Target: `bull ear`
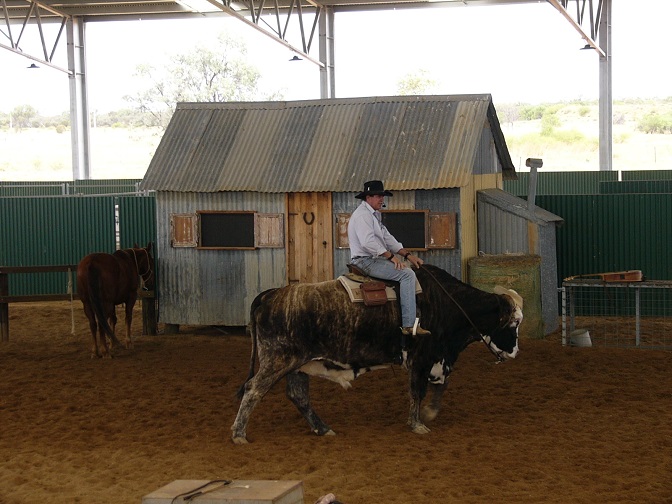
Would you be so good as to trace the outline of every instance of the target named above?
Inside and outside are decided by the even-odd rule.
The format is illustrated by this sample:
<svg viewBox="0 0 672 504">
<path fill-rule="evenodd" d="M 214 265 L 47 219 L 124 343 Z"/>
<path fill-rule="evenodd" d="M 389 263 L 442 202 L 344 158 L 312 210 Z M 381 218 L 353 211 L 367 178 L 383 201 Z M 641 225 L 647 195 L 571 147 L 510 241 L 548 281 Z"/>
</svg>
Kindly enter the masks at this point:
<svg viewBox="0 0 672 504">
<path fill-rule="evenodd" d="M 505 295 L 509 296 L 513 300 L 514 304 L 522 310 L 523 308 L 523 298 L 515 290 L 506 288 L 498 285 L 493 290 L 494 294 Z"/>
</svg>

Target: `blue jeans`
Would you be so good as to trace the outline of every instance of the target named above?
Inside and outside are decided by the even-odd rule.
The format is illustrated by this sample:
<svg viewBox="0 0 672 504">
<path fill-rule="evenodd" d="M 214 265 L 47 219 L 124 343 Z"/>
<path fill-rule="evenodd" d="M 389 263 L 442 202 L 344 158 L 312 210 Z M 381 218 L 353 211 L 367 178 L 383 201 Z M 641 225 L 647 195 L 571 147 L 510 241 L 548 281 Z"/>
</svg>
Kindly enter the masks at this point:
<svg viewBox="0 0 672 504">
<path fill-rule="evenodd" d="M 413 327 L 416 317 L 416 296 L 415 292 L 416 284 L 416 276 L 414 271 L 409 266 L 403 269 L 397 270 L 392 262 L 384 258 L 362 257 L 352 259 L 352 263 L 367 274 L 374 277 L 384 279 L 396 281 L 400 282 L 400 302 L 402 318 L 402 327 Z"/>
</svg>

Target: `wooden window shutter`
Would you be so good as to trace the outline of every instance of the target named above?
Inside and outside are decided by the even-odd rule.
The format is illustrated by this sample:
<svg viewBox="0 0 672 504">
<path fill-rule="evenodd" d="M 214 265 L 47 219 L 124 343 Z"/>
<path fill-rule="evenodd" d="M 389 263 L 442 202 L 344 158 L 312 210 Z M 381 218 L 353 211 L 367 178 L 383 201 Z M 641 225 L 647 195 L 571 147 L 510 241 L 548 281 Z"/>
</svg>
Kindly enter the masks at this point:
<svg viewBox="0 0 672 504">
<path fill-rule="evenodd" d="M 429 213 L 429 232 L 427 248 L 432 249 L 453 249 L 457 248 L 457 214 L 453 212 L 446 212 L 442 213 Z"/>
<path fill-rule="evenodd" d="M 198 244 L 198 216 L 195 214 L 170 214 L 170 222 L 171 244 L 172 247 L 196 247 Z"/>
<path fill-rule="evenodd" d="M 265 214 L 257 213 L 255 216 L 255 246 L 259 248 L 280 248 L 284 247 L 284 223 L 283 214 Z"/>
<path fill-rule="evenodd" d="M 336 220 L 336 248 L 341 249 L 349 248 L 348 229 L 348 225 L 351 214 L 347 213 L 338 213 Z"/>
</svg>

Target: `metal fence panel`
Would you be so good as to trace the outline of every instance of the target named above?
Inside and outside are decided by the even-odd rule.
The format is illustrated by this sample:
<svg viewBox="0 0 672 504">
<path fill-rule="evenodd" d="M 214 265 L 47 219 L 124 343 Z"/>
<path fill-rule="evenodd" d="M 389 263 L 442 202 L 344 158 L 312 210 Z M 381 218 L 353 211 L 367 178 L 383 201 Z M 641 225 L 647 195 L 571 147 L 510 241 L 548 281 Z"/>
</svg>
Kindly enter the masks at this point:
<svg viewBox="0 0 672 504">
<path fill-rule="evenodd" d="M 628 270 L 641 270 L 647 279 L 672 280 L 672 265 L 663 251 L 672 248 L 672 194 L 609 194 L 601 195 L 540 196 L 537 200 L 538 205 L 563 218 L 565 222 L 557 231 L 558 285 L 569 276 Z"/>
<path fill-rule="evenodd" d="M 119 205 L 121 217 L 119 223 L 120 238 L 124 247 L 130 247 L 136 242 L 144 246 L 147 242 L 156 240 L 154 197 L 81 196 L 77 197 L 21 197 L 0 198 L 0 266 L 35 266 L 77 264 L 82 257 L 91 252 L 114 252 L 117 247 L 115 205 Z M 32 273 L 9 275 L 9 295 L 59 294 L 67 292 L 69 276 L 65 273 Z"/>
</svg>

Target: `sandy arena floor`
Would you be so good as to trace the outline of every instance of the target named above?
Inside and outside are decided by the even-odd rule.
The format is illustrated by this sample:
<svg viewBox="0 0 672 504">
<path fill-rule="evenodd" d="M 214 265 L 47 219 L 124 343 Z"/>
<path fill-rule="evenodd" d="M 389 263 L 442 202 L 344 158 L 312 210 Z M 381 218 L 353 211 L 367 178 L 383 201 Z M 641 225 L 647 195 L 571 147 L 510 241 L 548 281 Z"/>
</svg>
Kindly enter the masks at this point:
<svg viewBox="0 0 672 504">
<path fill-rule="evenodd" d="M 90 336 L 79 301 L 73 310 L 76 335 L 72 336 L 70 303 L 10 304 L 10 342 L 0 344 L 0 504 L 64 503 L 109 504 L 140 504 L 143 496 L 176 479 L 302 479 L 307 504 L 330 492 L 345 504 L 476 503 L 672 503 L 672 353 L 664 351 L 561 347 L 559 334 L 540 341 L 522 340 L 519 358 L 497 366 L 484 346 L 475 343 L 460 357 L 441 413 L 426 436 L 411 434 L 405 423 L 407 412 L 406 373 L 398 367 L 361 376 L 347 392 L 332 382 L 312 380 L 311 395 L 316 410 L 338 435 L 334 437 L 316 437 L 284 394 L 284 383 L 276 386 L 253 413 L 248 430 L 249 446 L 234 446 L 230 439 L 230 428 L 238 408 L 235 392 L 247 374 L 251 344 L 239 329 L 184 328 L 179 335 L 138 336 L 133 350 L 118 350 L 113 360 L 90 360 Z M 141 332 L 140 310 L 136 306 L 135 335 Z"/>
</svg>

